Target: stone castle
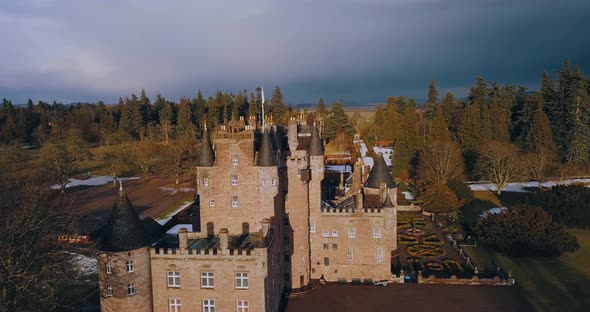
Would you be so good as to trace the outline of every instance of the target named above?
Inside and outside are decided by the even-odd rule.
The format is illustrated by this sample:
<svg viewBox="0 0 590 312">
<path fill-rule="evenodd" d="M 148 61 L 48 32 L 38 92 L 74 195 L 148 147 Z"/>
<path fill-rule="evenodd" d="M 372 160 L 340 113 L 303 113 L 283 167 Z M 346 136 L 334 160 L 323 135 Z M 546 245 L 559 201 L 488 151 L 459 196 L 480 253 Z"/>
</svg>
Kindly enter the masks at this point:
<svg viewBox="0 0 590 312">
<path fill-rule="evenodd" d="M 285 293 L 301 291 L 321 282 L 366 282 L 391 279 L 391 255 L 396 248 L 397 188 L 382 157 L 378 156 L 371 171 L 357 161 L 352 178 L 352 185 L 335 200 L 328 199 L 323 184 L 325 172 L 325 153 L 318 128 L 302 119 L 291 118 L 287 127 L 256 127 L 253 119 L 248 126 L 243 119 L 227 125 L 221 125 L 209 134 L 206 128 L 203 133 L 199 162 L 196 167 L 197 202 L 199 213 L 193 215 L 193 224 L 180 229 L 178 233 L 155 242 L 149 242 L 137 213 L 121 188 L 112 211 L 112 215 L 103 233 L 99 257 L 99 281 L 102 311 L 239 311 L 278 311 Z"/>
</svg>

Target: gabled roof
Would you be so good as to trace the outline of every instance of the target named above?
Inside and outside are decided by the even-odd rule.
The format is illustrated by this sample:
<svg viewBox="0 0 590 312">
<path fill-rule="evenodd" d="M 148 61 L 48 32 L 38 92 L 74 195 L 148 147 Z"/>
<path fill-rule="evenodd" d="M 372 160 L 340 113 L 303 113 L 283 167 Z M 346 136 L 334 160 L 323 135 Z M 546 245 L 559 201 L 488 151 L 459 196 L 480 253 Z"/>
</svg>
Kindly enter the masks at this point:
<svg viewBox="0 0 590 312">
<path fill-rule="evenodd" d="M 375 160 L 375 162 L 370 172 L 367 182 L 365 183 L 365 187 L 375 189 L 379 189 L 384 182 L 387 188 L 395 188 L 396 185 L 390 173 L 390 171 L 385 162 L 381 153 Z"/>
<path fill-rule="evenodd" d="M 263 129 L 261 142 L 260 147 L 256 161 L 256 166 L 266 167 L 273 166 L 278 166 L 275 158 L 270 135 L 268 130 Z"/>
<path fill-rule="evenodd" d="M 324 155 L 324 148 L 320 137 L 317 128 L 317 127 L 314 123 L 314 125 L 311 132 L 311 136 L 308 148 L 308 154 L 311 156 L 320 156 Z"/>
<path fill-rule="evenodd" d="M 199 160 L 199 164 L 197 164 L 201 167 L 209 167 L 214 165 L 215 161 L 215 154 L 213 150 L 212 146 L 208 133 L 207 128 L 205 127 L 202 138 L 200 155 Z"/>
<path fill-rule="evenodd" d="M 120 188 L 118 196 L 112 209 L 111 215 L 108 222 L 105 227 L 102 236 L 100 250 L 111 252 L 129 251 L 150 245 L 149 244 L 149 238 L 145 231 L 144 226 L 137 213 L 131 204 L 125 192 Z"/>
</svg>

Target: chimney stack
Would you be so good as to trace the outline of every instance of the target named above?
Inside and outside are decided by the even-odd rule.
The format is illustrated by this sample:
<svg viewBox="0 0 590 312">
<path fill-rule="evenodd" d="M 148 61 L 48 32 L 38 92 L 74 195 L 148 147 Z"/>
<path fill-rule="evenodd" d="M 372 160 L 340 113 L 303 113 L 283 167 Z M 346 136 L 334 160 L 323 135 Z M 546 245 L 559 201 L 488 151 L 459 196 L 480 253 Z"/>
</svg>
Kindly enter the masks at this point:
<svg viewBox="0 0 590 312">
<path fill-rule="evenodd" d="M 224 254 L 229 247 L 229 238 L 228 229 L 226 228 L 222 228 L 219 233 L 220 245 L 220 247 L 222 251 Z"/>
<path fill-rule="evenodd" d="M 187 249 L 188 249 L 188 232 L 187 228 L 181 228 L 178 233 L 179 247 L 179 248 L 181 252 Z"/>
</svg>

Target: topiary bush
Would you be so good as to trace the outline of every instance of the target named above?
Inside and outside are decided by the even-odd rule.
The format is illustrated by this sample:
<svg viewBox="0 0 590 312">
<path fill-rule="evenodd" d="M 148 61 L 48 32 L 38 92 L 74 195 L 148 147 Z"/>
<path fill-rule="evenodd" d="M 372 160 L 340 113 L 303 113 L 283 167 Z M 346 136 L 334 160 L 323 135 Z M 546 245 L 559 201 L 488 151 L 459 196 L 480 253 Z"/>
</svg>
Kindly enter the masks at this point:
<svg viewBox="0 0 590 312">
<path fill-rule="evenodd" d="M 558 185 L 547 191 L 540 191 L 529 197 L 529 203 L 533 205 L 541 206 L 557 221 L 570 227 L 590 227 L 590 189 L 582 185 Z"/>
</svg>

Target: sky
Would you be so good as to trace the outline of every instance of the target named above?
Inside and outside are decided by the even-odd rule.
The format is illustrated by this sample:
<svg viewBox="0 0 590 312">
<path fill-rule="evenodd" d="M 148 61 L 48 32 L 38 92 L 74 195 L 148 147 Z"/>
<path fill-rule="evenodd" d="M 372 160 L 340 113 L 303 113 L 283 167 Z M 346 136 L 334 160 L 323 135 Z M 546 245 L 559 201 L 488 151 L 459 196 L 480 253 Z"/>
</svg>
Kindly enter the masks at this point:
<svg viewBox="0 0 590 312">
<path fill-rule="evenodd" d="M 207 97 L 217 90 L 232 92 L 264 86 L 268 97 L 274 84 L 280 86 L 289 104 L 316 103 L 321 96 L 329 103 L 336 100 L 354 104 L 382 102 L 389 96 L 405 96 L 426 99 L 429 80 L 434 79 L 441 94 L 452 92 L 462 98 L 478 76 L 501 83 L 511 83 L 537 89 L 544 69 L 556 76 L 566 57 L 590 74 L 590 1 L 502 0 L 255 0 L 241 1 L 157 0 L 0 0 L 0 96 L 24 104 L 27 99 L 65 102 L 114 102 L 144 88 L 151 98 L 159 91 L 165 98 L 175 101 L 184 96 L 193 97 L 200 88 Z"/>
</svg>

